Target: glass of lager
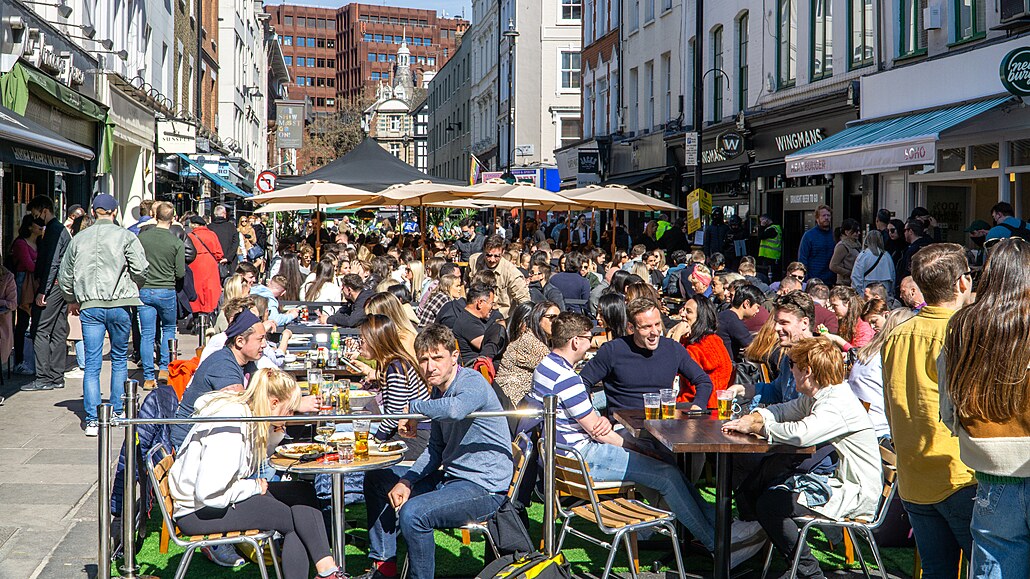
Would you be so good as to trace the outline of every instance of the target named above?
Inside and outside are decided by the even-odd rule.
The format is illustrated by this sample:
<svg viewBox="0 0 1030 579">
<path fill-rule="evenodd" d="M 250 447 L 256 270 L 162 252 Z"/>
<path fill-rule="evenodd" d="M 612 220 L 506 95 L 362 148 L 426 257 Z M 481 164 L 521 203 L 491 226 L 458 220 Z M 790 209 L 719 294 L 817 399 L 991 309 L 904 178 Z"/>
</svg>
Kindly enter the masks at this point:
<svg viewBox="0 0 1030 579">
<path fill-rule="evenodd" d="M 732 391 L 726 390 L 721 390 L 717 392 L 718 413 L 719 420 L 727 420 L 732 419 L 734 395 Z"/>
<path fill-rule="evenodd" d="M 360 418 L 353 421 L 354 441 L 354 459 L 357 461 L 366 461 L 369 457 L 369 442 L 370 420 L 367 418 Z M 354 414 L 370 414 L 367 412 L 358 412 Z"/>
<path fill-rule="evenodd" d="M 661 418 L 660 413 L 660 393 L 648 393 L 643 395 L 645 416 L 644 415 L 645 420 L 657 420 Z"/>
<path fill-rule="evenodd" d="M 676 395 L 674 389 L 672 388 L 659 390 L 660 402 L 661 419 L 666 420 L 675 418 L 676 402 Z"/>
</svg>

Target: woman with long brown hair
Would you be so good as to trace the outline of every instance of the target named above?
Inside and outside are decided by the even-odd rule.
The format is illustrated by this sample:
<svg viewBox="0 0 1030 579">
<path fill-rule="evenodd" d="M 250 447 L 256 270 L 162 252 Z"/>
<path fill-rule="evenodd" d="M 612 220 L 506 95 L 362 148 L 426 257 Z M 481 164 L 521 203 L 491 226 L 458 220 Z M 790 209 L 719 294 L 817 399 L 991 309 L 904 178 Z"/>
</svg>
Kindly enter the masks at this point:
<svg viewBox="0 0 1030 579">
<path fill-rule="evenodd" d="M 1030 333 L 1030 243 L 1012 236 L 992 248 L 976 289 L 976 301 L 955 313 L 948 323 L 944 347 L 938 362 L 941 419 L 958 438 L 961 461 L 976 472 L 978 486 L 970 528 L 973 540 L 970 577 L 995 579 L 1030 576 L 1028 516 L 1026 509 L 1030 476 L 1030 403 L 1030 350 L 1025 345 Z"/>
<path fill-rule="evenodd" d="M 849 286 L 836 286 L 830 292 L 828 304 L 838 319 L 838 333 L 836 334 L 820 331 L 845 352 L 855 348 L 860 348 L 866 345 L 873 338 L 874 332 L 869 323 L 862 319 L 863 307 L 862 300 L 854 289 Z"/>
<path fill-rule="evenodd" d="M 311 302 L 335 302 L 339 303 L 343 301 L 341 288 L 336 282 L 335 267 L 330 259 L 324 259 L 314 264 L 313 271 L 314 277 L 302 285 L 300 293 L 300 300 Z M 321 306 L 320 308 L 328 317 L 336 312 L 337 308 L 333 306 Z"/>
<path fill-rule="evenodd" d="M 356 359 L 352 361 L 367 377 L 378 385 L 382 400 L 383 414 L 403 414 L 410 400 L 429 400 L 430 392 L 422 372 L 413 355 L 407 351 L 402 343 L 396 324 L 384 314 L 370 314 L 359 328 L 361 340 L 360 354 L 363 358 L 376 362 L 376 369 Z M 413 460 L 419 456 L 428 443 L 430 430 L 420 428 L 414 438 L 404 438 L 409 450 L 405 454 L 405 460 Z M 388 419 L 381 422 L 374 436 L 377 441 L 384 442 L 398 437 L 399 424 L 398 420 Z"/>
<path fill-rule="evenodd" d="M 381 314 L 387 316 L 394 324 L 401 342 L 411 358 L 415 359 L 414 343 L 417 332 L 404 309 L 399 299 L 390 292 L 380 292 L 370 297 L 364 306 L 366 315 Z"/>
<path fill-rule="evenodd" d="M 755 336 L 752 342 L 744 351 L 744 359 L 757 364 L 765 364 L 769 372 L 769 380 L 775 380 L 779 373 L 780 363 L 785 352 L 780 347 L 780 342 L 775 329 L 775 319 L 770 315 Z"/>
</svg>

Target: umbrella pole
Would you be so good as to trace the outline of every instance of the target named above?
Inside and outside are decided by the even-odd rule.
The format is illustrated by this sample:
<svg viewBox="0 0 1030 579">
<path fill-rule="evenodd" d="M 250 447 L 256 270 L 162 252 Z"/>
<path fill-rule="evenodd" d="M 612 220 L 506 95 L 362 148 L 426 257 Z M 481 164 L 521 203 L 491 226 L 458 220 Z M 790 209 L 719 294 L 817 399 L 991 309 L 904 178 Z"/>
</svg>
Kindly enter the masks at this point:
<svg viewBox="0 0 1030 579">
<path fill-rule="evenodd" d="M 595 230 L 596 208 L 591 213 L 591 218 L 590 229 L 588 235 L 587 243 L 588 247 L 593 247 L 593 241 L 592 237 Z"/>
<path fill-rule="evenodd" d="M 316 245 L 315 249 L 316 255 L 316 260 L 320 260 L 320 253 L 321 245 L 320 232 L 322 228 L 321 217 L 320 212 L 321 197 L 316 197 L 316 216 L 319 220 L 319 224 L 316 230 Z"/>
<path fill-rule="evenodd" d="M 423 266 L 424 266 L 426 261 L 425 250 L 426 240 L 425 207 L 420 203 L 420 211 L 419 224 L 421 243 L 421 254 Z"/>
<path fill-rule="evenodd" d="M 566 252 L 571 251 L 572 232 L 571 209 L 567 210 L 567 227 L 568 233 L 567 237 Z"/>
<path fill-rule="evenodd" d="M 525 210 L 524 208 L 525 202 L 524 199 L 521 203 L 520 214 L 520 240 L 524 239 L 524 232 Z"/>
<path fill-rule="evenodd" d="M 611 240 L 611 255 L 613 259 L 615 254 L 616 248 L 616 239 L 617 217 L 617 205 L 614 205 L 613 208 L 612 223 Z"/>
</svg>

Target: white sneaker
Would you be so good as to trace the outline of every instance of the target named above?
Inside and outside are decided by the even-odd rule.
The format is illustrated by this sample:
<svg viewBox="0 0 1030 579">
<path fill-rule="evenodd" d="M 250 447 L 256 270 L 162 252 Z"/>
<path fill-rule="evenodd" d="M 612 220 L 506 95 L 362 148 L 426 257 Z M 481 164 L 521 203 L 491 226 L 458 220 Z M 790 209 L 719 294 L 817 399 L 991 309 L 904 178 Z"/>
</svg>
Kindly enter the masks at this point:
<svg viewBox="0 0 1030 579">
<path fill-rule="evenodd" d="M 233 568 L 245 564 L 245 559 L 237 553 L 233 546 L 229 545 L 214 545 L 216 546 L 204 547 L 201 550 L 211 561 L 220 566 Z"/>
<path fill-rule="evenodd" d="M 84 376 L 84 370 L 77 367 L 73 369 L 68 371 L 64 373 L 65 379 L 82 379 Z"/>
<path fill-rule="evenodd" d="M 97 421 L 90 421 L 86 423 L 85 432 L 86 437 L 97 437 L 99 429 Z"/>
</svg>

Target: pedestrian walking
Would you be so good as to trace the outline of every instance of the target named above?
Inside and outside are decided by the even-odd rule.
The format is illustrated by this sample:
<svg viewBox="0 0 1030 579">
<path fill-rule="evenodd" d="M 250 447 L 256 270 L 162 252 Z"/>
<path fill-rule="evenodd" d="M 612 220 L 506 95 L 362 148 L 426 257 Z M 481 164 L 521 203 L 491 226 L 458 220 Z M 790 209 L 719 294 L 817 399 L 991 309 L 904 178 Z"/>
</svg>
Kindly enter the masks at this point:
<svg viewBox="0 0 1030 579">
<path fill-rule="evenodd" d="M 33 321 L 30 336 L 33 341 L 33 354 L 35 362 L 34 381 L 21 387 L 21 391 L 38 391 L 63 388 L 68 330 L 67 316 L 68 310 L 64 297 L 57 284 L 58 267 L 72 235 L 53 214 L 53 201 L 45 196 L 38 196 L 29 203 L 27 208 L 35 218 L 46 222 L 42 240 L 38 245 L 38 256 L 35 271 L 37 287 L 33 310 Z"/>
<path fill-rule="evenodd" d="M 141 305 L 138 309 L 141 338 L 140 356 L 143 368 L 145 390 L 155 389 L 158 377 L 167 380 L 168 366 L 170 362 L 169 340 L 175 340 L 177 315 L 176 284 L 185 277 L 185 245 L 170 229 L 174 216 L 174 208 L 170 203 L 160 202 L 153 207 L 153 215 L 156 225 L 141 231 L 138 237 L 143 248 L 149 265 L 145 283 L 140 292 Z M 155 371 L 155 341 L 159 346 L 158 375 Z"/>
<path fill-rule="evenodd" d="M 140 306 L 139 289 L 146 281 L 149 267 L 143 247 L 136 236 L 114 223 L 118 210 L 118 201 L 110 195 L 100 194 L 93 199 L 92 210 L 97 222 L 73 238 L 61 262 L 58 276 L 60 288 L 68 302 L 68 313 L 80 316 L 85 352 L 85 369 L 83 384 L 87 436 L 96 436 L 98 432 L 97 407 L 102 401 L 100 379 L 105 336 L 110 338 L 111 380 L 110 401 L 116 414 L 122 414 L 124 385 L 127 375 L 127 350 L 131 329 L 130 307 Z"/>
</svg>

